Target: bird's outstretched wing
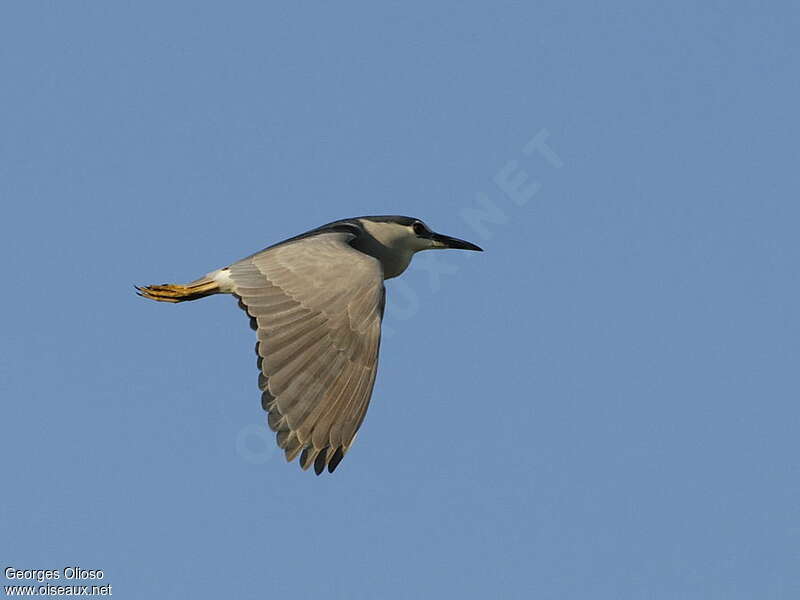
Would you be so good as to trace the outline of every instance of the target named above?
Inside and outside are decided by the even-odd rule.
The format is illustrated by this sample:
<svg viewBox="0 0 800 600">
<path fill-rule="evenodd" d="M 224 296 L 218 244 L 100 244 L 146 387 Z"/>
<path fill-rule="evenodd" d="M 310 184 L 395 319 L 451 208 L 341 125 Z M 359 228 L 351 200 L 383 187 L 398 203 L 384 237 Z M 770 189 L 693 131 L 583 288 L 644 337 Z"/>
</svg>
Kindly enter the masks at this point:
<svg viewBox="0 0 800 600">
<path fill-rule="evenodd" d="M 259 387 L 262 391 L 262 406 L 267 411 L 269 427 L 277 433 L 277 444 L 284 449 L 288 462 L 301 453 L 300 465 L 306 470 L 312 463 L 318 475 L 327 467 L 331 473 L 343 458 L 365 416 L 376 374 L 384 300 L 383 274 L 379 261 L 352 248 L 347 242 L 355 236 L 347 232 L 329 232 L 298 239 L 270 248 L 228 267 L 234 293 L 251 318 L 251 324 L 258 334 Z"/>
</svg>

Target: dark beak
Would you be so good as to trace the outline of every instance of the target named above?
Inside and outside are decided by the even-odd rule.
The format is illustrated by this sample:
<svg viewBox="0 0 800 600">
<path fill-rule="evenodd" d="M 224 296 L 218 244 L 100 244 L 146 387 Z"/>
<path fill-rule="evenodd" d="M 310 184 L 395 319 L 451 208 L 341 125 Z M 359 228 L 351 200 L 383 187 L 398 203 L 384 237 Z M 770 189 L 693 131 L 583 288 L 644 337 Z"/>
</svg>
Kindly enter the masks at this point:
<svg viewBox="0 0 800 600">
<path fill-rule="evenodd" d="M 477 251 L 483 251 L 483 249 L 476 245 L 470 242 L 453 237 L 447 236 L 442 234 L 434 233 L 431 237 L 434 241 L 442 244 L 442 247 L 450 249 L 459 249 Z"/>
</svg>

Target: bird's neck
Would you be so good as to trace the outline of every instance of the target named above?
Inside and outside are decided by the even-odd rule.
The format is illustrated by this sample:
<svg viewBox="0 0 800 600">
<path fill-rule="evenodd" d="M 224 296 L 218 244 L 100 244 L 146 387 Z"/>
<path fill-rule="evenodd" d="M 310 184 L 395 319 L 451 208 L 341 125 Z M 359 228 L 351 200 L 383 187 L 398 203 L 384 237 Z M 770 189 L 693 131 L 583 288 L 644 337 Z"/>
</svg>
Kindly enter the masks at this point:
<svg viewBox="0 0 800 600">
<path fill-rule="evenodd" d="M 356 249 L 375 258 L 381 263 L 385 280 L 398 276 L 404 272 L 410 263 L 414 253 L 413 250 L 399 249 L 387 246 L 381 243 L 369 234 L 363 234 L 350 244 Z"/>
</svg>

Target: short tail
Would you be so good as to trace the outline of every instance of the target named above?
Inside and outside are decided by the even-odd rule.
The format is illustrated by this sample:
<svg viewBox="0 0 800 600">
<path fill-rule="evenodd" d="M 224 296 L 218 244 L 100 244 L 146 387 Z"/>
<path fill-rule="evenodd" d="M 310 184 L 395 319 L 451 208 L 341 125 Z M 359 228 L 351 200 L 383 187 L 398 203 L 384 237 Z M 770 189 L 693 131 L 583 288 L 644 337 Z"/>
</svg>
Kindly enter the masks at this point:
<svg viewBox="0 0 800 600">
<path fill-rule="evenodd" d="M 219 284 L 213 280 L 205 277 L 186 285 L 172 284 L 153 285 L 140 287 L 136 285 L 137 294 L 143 297 L 162 302 L 169 302 L 174 303 L 194 300 L 208 296 L 220 292 Z"/>
</svg>

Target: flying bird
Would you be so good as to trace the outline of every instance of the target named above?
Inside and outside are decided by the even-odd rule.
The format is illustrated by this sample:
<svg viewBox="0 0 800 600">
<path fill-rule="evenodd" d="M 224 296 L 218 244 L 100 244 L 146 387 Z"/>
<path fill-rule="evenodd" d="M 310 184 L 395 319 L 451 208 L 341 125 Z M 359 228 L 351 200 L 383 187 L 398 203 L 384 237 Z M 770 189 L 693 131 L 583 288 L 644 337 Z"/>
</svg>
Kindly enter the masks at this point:
<svg viewBox="0 0 800 600">
<path fill-rule="evenodd" d="M 402 275 L 416 252 L 431 249 L 458 249 L 482 251 L 476 244 L 434 232 L 420 219 L 401 216 L 361 216 L 332 222 L 281 242 L 185 285 L 167 284 L 136 287 L 139 295 L 156 301 L 178 303 L 217 294 L 231 294 L 238 298 L 239 306 L 249 314 L 251 327 L 257 332 L 258 382 L 269 427 L 276 432 L 277 443 L 290 463 L 300 454 L 300 466 L 305 470 L 313 465 L 317 476 L 326 468 L 332 473 L 348 451 L 365 416 L 375 380 L 385 300 L 384 280 Z"/>
</svg>

